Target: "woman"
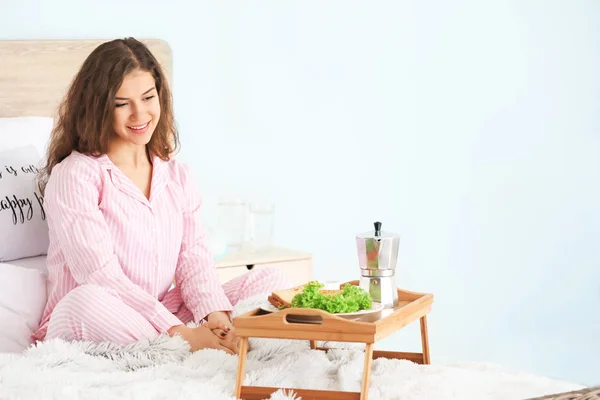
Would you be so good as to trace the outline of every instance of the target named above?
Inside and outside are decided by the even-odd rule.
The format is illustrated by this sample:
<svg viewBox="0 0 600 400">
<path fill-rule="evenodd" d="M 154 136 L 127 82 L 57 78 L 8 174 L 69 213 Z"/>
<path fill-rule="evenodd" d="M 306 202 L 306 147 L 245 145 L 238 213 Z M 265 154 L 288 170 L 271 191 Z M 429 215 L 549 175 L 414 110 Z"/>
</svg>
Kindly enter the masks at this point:
<svg viewBox="0 0 600 400">
<path fill-rule="evenodd" d="M 49 297 L 39 329 L 33 336 L 36 340 L 55 338 L 70 340 L 109 341 L 124 344 L 155 337 L 162 333 L 180 336 L 190 344 L 191 351 L 206 348 L 221 349 L 229 353 L 237 353 L 237 343 L 229 315 L 233 305 L 245 297 L 291 286 L 286 278 L 275 270 L 264 269 L 250 272 L 221 286 L 200 222 L 200 199 L 189 169 L 171 157 L 178 143 L 169 87 L 159 63 L 143 43 L 131 38 L 103 43 L 89 55 L 76 76 L 59 110 L 59 118 L 52 135 L 46 167 L 40 181 L 49 229 L 50 242 L 47 259 L 49 274 Z M 197 328 L 185 327 L 189 321 L 206 322 Z M 174 276 L 176 287 L 169 291 Z"/>
</svg>

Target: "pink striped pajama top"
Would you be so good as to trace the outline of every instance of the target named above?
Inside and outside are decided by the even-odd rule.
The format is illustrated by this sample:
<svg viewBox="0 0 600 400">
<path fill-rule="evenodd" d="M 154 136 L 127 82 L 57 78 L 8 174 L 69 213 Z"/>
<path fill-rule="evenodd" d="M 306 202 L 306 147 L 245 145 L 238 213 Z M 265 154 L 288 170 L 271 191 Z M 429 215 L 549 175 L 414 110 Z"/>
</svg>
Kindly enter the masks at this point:
<svg viewBox="0 0 600 400">
<path fill-rule="evenodd" d="M 170 287 L 174 276 L 184 304 L 192 313 L 196 323 L 212 312 L 220 310 L 229 311 L 233 309 L 220 283 L 212 256 L 205 245 L 205 234 L 201 225 L 200 208 L 201 200 L 188 167 L 172 159 L 166 162 L 154 156 L 150 200 L 104 155 L 97 157 L 87 156 L 75 151 L 55 167 L 46 186 L 45 205 L 50 231 L 47 264 L 49 273 L 48 300 L 39 329 L 32 337 L 41 341 L 46 334 L 51 313 L 57 304 L 68 292 L 81 285 L 94 284 L 107 288 L 110 292 L 147 319 L 158 332 L 165 332 L 171 327 L 183 323 L 160 303 Z"/>
</svg>

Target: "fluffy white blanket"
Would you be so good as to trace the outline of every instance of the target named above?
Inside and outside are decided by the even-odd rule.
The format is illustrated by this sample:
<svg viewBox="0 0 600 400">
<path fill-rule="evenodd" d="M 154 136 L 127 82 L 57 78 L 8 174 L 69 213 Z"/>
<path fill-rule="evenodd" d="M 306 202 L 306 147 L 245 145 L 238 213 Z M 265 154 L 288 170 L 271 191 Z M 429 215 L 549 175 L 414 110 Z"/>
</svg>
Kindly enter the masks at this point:
<svg viewBox="0 0 600 400">
<path fill-rule="evenodd" d="M 231 399 L 236 377 L 237 358 L 216 350 L 205 350 L 190 354 L 184 341 L 164 336 L 152 341 L 144 341 L 125 347 L 110 344 L 72 343 L 56 340 L 42 343 L 21 354 L 0 354 L 0 399 L 208 399 L 212 400 Z M 373 400 L 390 399 L 522 399 L 584 388 L 578 385 L 523 373 L 509 371 L 497 366 L 482 364 L 435 365 L 423 366 L 400 360 L 378 359 L 373 362 L 369 398 Z M 359 345 L 326 353 L 310 350 L 307 341 L 251 339 L 244 385 L 360 391 L 364 357 Z M 264 296 L 247 300 L 238 306 L 234 315 L 244 312 L 264 300 Z M 272 400 L 293 399 L 295 394 L 279 391 L 271 395 Z M 329 346 L 343 345 L 336 343 Z"/>
</svg>

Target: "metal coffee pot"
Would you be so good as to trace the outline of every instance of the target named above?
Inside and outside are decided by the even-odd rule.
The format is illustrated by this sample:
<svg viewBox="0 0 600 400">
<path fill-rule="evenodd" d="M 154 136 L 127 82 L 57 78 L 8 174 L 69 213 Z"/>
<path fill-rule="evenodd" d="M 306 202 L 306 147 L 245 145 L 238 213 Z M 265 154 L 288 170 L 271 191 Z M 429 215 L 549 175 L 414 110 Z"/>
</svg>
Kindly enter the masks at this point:
<svg viewBox="0 0 600 400">
<path fill-rule="evenodd" d="M 395 273 L 398 255 L 400 236 L 390 233 L 381 231 L 382 222 L 374 222 L 374 231 L 363 233 L 356 236 L 356 241 L 359 263 L 361 271 L 360 286 L 362 288 L 370 294 L 373 301 L 382 303 L 386 307 L 393 307 L 398 305 L 398 296 L 395 278 Z"/>
</svg>

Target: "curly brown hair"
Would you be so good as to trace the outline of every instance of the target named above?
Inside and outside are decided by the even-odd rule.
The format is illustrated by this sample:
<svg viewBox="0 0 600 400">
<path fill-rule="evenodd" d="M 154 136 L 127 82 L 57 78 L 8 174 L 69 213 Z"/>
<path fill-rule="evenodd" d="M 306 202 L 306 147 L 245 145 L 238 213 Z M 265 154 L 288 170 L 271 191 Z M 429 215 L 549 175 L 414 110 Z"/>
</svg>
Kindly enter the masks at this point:
<svg viewBox="0 0 600 400">
<path fill-rule="evenodd" d="M 74 78 L 58 110 L 58 118 L 52 132 L 47 155 L 47 161 L 38 178 L 39 189 L 43 193 L 53 168 L 75 150 L 86 155 L 98 156 L 107 153 L 109 140 L 114 134 L 112 126 L 113 112 L 115 108 L 115 96 L 126 75 L 136 70 L 143 70 L 151 73 L 154 78 L 160 104 L 161 114 L 154 132 L 147 146 L 148 153 L 167 161 L 180 145 L 172 108 L 172 95 L 165 75 L 159 63 L 145 44 L 133 38 L 124 38 L 103 43 L 91 52 Z"/>
</svg>

